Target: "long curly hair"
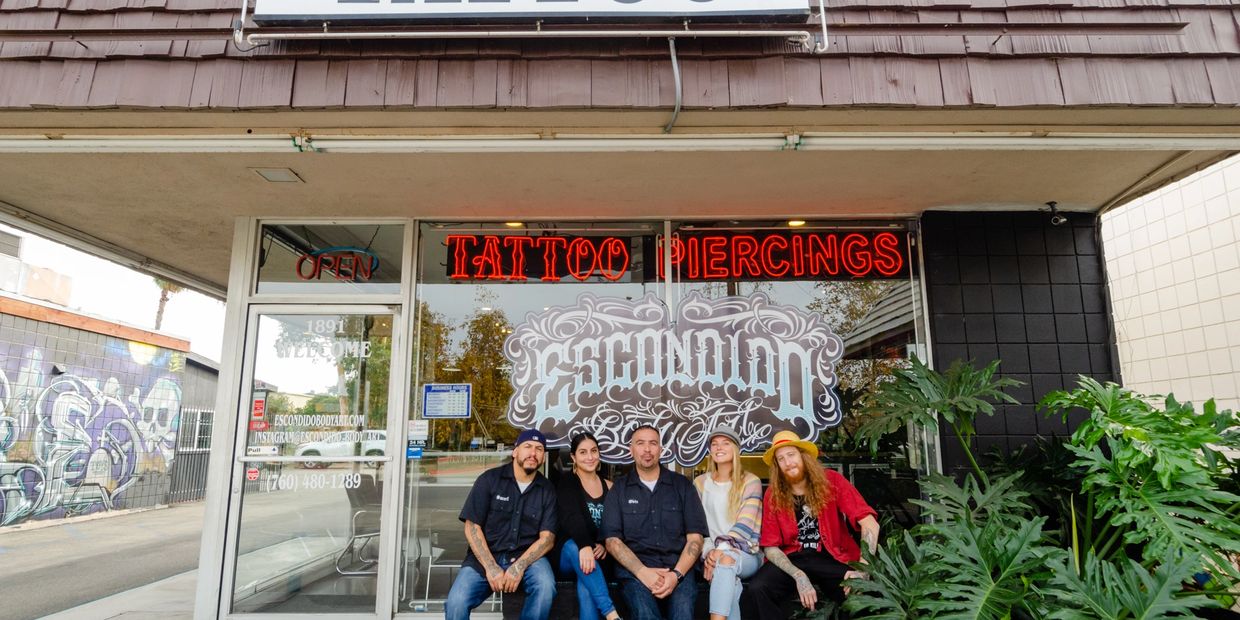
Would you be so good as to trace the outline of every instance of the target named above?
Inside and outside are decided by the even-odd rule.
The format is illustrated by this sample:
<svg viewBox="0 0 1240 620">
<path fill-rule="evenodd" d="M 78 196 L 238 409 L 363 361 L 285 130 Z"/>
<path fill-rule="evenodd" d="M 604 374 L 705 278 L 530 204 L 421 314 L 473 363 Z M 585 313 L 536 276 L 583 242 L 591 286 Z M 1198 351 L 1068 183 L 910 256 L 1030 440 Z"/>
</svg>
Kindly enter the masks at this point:
<svg viewBox="0 0 1240 620">
<path fill-rule="evenodd" d="M 823 467 L 807 453 L 798 448 L 798 453 L 802 460 L 802 468 L 805 473 L 806 489 L 804 496 L 806 504 L 819 513 L 827 503 L 833 499 L 833 490 L 827 481 Z M 794 509 L 794 503 L 792 485 L 777 463 L 773 463 L 771 469 L 770 486 L 771 498 L 777 511 L 792 513 Z"/>
</svg>

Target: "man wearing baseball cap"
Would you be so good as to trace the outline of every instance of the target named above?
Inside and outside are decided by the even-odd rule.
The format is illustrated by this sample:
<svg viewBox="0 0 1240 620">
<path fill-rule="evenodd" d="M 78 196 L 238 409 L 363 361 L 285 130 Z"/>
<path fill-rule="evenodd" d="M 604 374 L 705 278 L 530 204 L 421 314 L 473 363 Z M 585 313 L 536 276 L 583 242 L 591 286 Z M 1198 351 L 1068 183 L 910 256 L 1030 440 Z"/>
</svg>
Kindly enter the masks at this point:
<svg viewBox="0 0 1240 620">
<path fill-rule="evenodd" d="M 458 518 L 465 523 L 465 533 L 469 549 L 445 603 L 445 619 L 450 620 L 465 620 L 476 607 L 496 592 L 514 592 L 519 585 L 527 594 L 520 620 L 544 620 L 548 617 L 555 592 L 555 578 L 549 563 L 543 556 L 553 547 L 556 527 L 556 495 L 553 486 L 539 471 L 545 460 L 546 439 L 540 431 L 529 429 L 519 434 L 512 453 L 513 461 L 486 471 L 475 482 Z"/>
<path fill-rule="evenodd" d="M 846 592 L 840 586 L 844 579 L 865 576 L 847 565 L 860 560 L 860 548 L 849 532 L 848 525 L 861 530 L 861 536 L 872 552 L 878 544 L 879 528 L 875 512 L 843 475 L 818 464 L 818 448 L 791 431 L 782 431 L 774 435 L 772 445 L 762 457 L 771 468 L 770 485 L 765 494 L 760 541 L 768 562 L 760 568 L 741 594 L 741 613 L 745 619 L 772 620 L 784 618 L 780 603 L 794 594 L 806 609 L 814 609 L 817 603 L 816 585 L 827 596 L 841 603 Z"/>
</svg>

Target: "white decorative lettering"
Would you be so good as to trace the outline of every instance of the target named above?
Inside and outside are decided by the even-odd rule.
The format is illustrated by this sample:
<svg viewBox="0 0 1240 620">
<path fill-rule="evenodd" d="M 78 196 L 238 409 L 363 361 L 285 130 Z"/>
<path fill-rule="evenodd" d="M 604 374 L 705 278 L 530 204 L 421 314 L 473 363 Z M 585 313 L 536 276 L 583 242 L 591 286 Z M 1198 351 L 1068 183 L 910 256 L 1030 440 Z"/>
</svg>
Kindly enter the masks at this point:
<svg viewBox="0 0 1240 620">
<path fill-rule="evenodd" d="M 743 437 L 743 450 L 754 451 L 767 444 L 775 430 L 792 429 L 805 437 L 841 422 L 835 367 L 843 354 L 843 344 L 818 315 L 787 306 L 772 305 L 764 294 L 710 300 L 692 292 L 681 304 L 674 324 L 663 302 L 651 294 L 638 301 L 582 295 L 576 306 L 530 314 L 505 342 L 505 355 L 513 364 L 512 380 L 515 390 L 508 407 L 509 421 L 520 428 L 538 428 L 552 437 L 551 446 L 566 445 L 573 433 L 585 429 L 597 435 L 604 460 L 617 463 L 628 459 L 627 432 L 642 422 L 659 427 L 669 457 L 686 466 L 698 463 L 704 455 L 706 434 L 718 424 L 731 426 Z"/>
</svg>

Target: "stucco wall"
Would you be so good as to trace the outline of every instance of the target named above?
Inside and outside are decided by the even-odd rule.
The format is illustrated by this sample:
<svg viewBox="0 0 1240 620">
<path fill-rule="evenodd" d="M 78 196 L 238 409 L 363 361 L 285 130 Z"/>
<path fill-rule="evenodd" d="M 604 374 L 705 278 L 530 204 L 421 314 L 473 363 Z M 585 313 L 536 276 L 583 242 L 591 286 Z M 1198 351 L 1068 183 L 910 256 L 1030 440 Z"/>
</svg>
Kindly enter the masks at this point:
<svg viewBox="0 0 1240 620">
<path fill-rule="evenodd" d="M 1222 407 L 1240 408 L 1240 297 L 1240 165 L 1240 158 L 1233 158 L 1103 215 L 1102 235 L 1124 382 L 1129 388 L 1148 393 L 1174 393 L 1178 399 L 1199 402 L 1214 397 Z"/>
</svg>

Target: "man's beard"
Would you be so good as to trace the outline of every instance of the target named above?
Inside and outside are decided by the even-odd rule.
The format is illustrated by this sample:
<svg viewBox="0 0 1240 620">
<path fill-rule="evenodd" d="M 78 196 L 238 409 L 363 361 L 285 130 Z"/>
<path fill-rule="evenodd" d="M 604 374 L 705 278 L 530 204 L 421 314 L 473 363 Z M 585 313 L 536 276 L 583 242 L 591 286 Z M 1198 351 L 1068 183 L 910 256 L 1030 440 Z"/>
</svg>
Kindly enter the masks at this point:
<svg viewBox="0 0 1240 620">
<path fill-rule="evenodd" d="M 789 484 L 797 484 L 803 481 L 805 477 L 804 467 L 800 467 L 796 472 L 795 477 L 787 472 L 782 472 L 785 479 Z"/>
<path fill-rule="evenodd" d="M 532 475 L 539 471 L 539 467 L 536 465 L 532 468 L 522 465 L 523 471 L 528 475 Z"/>
</svg>

